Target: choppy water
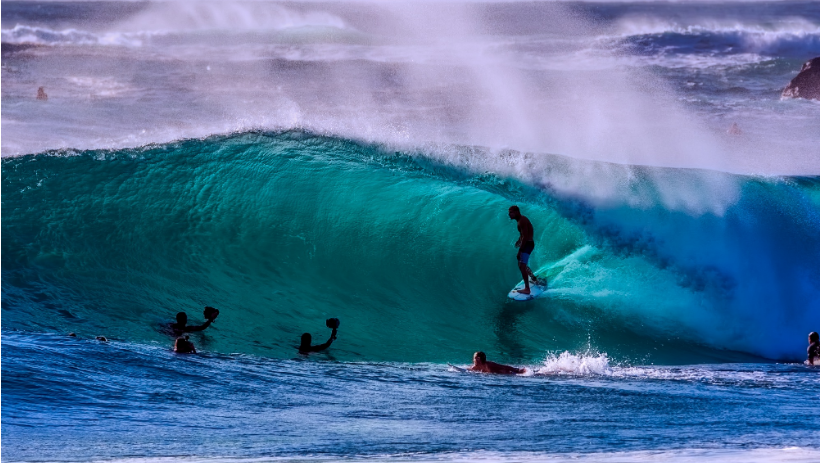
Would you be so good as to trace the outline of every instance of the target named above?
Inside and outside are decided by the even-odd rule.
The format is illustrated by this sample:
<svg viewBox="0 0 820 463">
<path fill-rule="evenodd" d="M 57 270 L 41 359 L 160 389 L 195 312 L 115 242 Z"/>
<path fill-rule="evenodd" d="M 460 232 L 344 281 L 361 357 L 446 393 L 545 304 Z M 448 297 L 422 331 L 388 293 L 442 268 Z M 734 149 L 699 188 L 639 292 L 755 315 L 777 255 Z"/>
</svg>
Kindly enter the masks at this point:
<svg viewBox="0 0 820 463">
<path fill-rule="evenodd" d="M 2 13 L 2 416 L 3 458 L 10 461 L 340 459 L 582 461 L 816 461 L 820 385 L 818 369 L 803 365 L 807 333 L 820 327 L 820 104 L 803 100 L 780 100 L 780 91 L 805 60 L 820 54 L 820 8 L 814 2 L 405 4 L 289 3 L 62 3 L 4 2 Z M 514 263 L 515 224 L 505 215 L 510 204 L 519 204 L 535 225 L 537 246 L 531 264 L 550 275 L 550 296 L 521 305 L 505 296 L 520 277 Z M 220 317 L 208 331 L 191 335 L 201 354 L 177 357 L 162 326 L 182 309 L 198 324 L 203 305 L 220 307 Z M 527 376 L 499 377 L 457 373 L 446 364 L 464 365 L 478 349 L 496 360 L 529 367 Z M 325 340 L 324 318 L 341 318 L 339 339 L 328 352 L 296 360 L 295 346 L 302 331 Z M 46 86 L 48 101 L 35 100 L 37 86 Z M 734 121 L 743 134 L 725 133 Z"/>
</svg>

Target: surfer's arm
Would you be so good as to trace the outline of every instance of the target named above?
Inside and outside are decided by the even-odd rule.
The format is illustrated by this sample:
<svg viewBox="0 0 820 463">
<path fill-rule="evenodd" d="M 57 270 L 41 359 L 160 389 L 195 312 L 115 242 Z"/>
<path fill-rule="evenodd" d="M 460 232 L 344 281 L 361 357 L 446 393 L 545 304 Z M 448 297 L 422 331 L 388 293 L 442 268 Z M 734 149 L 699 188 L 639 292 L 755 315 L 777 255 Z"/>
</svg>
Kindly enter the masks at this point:
<svg viewBox="0 0 820 463">
<path fill-rule="evenodd" d="M 324 350 L 328 348 L 336 338 L 337 329 L 334 329 L 330 337 L 327 342 L 319 345 L 313 346 L 311 346 L 311 351 L 315 352 L 318 351 Z"/>
<path fill-rule="evenodd" d="M 202 331 L 209 327 L 213 321 L 209 319 L 203 324 L 199 326 L 188 326 L 183 330 L 186 332 L 191 332 Z"/>
<path fill-rule="evenodd" d="M 489 372 L 499 374 L 521 374 L 525 370 L 514 367 L 493 362 L 486 362 L 489 368 Z"/>
</svg>

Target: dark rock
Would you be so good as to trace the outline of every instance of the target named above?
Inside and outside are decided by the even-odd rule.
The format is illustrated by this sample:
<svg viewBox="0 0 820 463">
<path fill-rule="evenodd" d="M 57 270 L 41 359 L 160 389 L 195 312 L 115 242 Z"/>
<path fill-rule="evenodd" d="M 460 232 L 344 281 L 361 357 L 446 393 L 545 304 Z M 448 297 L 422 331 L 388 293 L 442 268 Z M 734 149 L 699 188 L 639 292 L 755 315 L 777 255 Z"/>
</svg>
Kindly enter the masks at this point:
<svg viewBox="0 0 820 463">
<path fill-rule="evenodd" d="M 820 57 L 816 57 L 803 64 L 801 70 L 798 74 L 786 87 L 783 91 L 781 97 L 802 98 L 820 100 Z"/>
</svg>

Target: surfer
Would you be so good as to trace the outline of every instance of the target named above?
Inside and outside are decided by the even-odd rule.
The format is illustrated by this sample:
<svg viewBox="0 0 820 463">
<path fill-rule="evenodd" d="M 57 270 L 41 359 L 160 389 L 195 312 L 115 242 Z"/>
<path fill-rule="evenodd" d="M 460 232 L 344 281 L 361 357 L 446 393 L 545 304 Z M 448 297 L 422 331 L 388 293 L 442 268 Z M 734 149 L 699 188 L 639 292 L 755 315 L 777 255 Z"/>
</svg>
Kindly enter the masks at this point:
<svg viewBox="0 0 820 463">
<path fill-rule="evenodd" d="M 185 337 L 180 337 L 176 339 L 174 347 L 174 352 L 183 354 L 192 353 L 197 353 L 194 344 L 190 341 L 188 336 L 183 336 Z"/>
<path fill-rule="evenodd" d="M 470 370 L 478 372 L 502 374 L 519 374 L 524 373 L 525 370 L 514 367 L 491 362 L 486 360 L 486 353 L 479 351 L 474 354 L 473 359 L 474 363 Z"/>
<path fill-rule="evenodd" d="M 520 235 L 515 247 L 519 248 L 517 255 L 518 266 L 520 270 L 525 284 L 525 288 L 517 291 L 522 294 L 530 294 L 530 278 L 533 283 L 537 284 L 537 279 L 528 265 L 529 258 L 534 249 L 534 229 L 529 219 L 521 214 L 520 209 L 515 205 L 510 207 L 508 212 L 511 219 L 517 221 Z"/>
<path fill-rule="evenodd" d="M 301 343 L 298 349 L 300 354 L 307 354 L 324 350 L 328 348 L 336 338 L 338 328 L 340 323 L 337 318 L 331 318 L 326 321 L 326 326 L 333 329 L 330 337 L 326 343 L 313 346 L 311 345 L 312 337 L 310 333 L 303 333 L 301 337 Z"/>
<path fill-rule="evenodd" d="M 45 101 L 49 98 L 48 97 L 44 90 L 44 86 L 43 88 L 42 86 L 38 88 L 36 99 L 39 100 Z"/>
<path fill-rule="evenodd" d="M 207 320 L 204 324 L 197 326 L 188 326 L 187 323 L 188 320 L 186 312 L 179 312 L 176 316 L 177 323 L 173 323 L 169 326 L 173 331 L 175 335 L 190 332 L 203 331 L 211 325 L 219 314 L 219 310 L 212 307 L 205 307 L 204 311 L 204 315 Z"/>
<path fill-rule="evenodd" d="M 811 332 L 808 337 L 809 345 L 807 349 L 807 361 L 809 365 L 820 365 L 820 335 L 816 332 Z"/>
</svg>

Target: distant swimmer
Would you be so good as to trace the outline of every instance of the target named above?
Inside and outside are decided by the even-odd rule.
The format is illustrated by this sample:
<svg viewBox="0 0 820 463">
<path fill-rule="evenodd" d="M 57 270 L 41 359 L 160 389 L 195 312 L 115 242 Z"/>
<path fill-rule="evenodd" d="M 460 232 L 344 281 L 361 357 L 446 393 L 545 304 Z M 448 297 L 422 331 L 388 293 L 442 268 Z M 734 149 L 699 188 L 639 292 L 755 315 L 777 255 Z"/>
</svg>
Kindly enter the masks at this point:
<svg viewBox="0 0 820 463">
<path fill-rule="evenodd" d="M 174 352 L 182 354 L 197 353 L 194 345 L 189 339 L 188 335 L 177 338 L 174 345 Z"/>
<path fill-rule="evenodd" d="M 301 343 L 298 349 L 300 354 L 307 354 L 324 350 L 328 348 L 337 337 L 337 332 L 340 322 L 338 318 L 331 318 L 326 320 L 326 326 L 332 329 L 331 335 L 327 342 L 323 344 L 313 346 L 311 345 L 312 337 L 308 332 L 301 335 Z"/>
<path fill-rule="evenodd" d="M 486 360 L 486 353 L 479 351 L 474 354 L 473 358 L 474 364 L 469 370 L 479 372 L 501 374 L 521 374 L 525 372 L 525 370 L 492 362 Z"/>
<path fill-rule="evenodd" d="M 807 349 L 807 363 L 810 365 L 820 365 L 820 337 L 817 332 L 811 332 L 808 337 L 809 345 Z"/>
<path fill-rule="evenodd" d="M 40 100 L 45 101 L 48 99 L 48 95 L 47 95 L 44 90 L 44 86 L 43 88 L 42 86 L 38 88 L 37 95 L 37 100 Z"/>
<path fill-rule="evenodd" d="M 518 206 L 511 206 L 509 209 L 509 216 L 512 220 L 516 220 L 518 224 L 519 238 L 515 246 L 520 249 L 517 254 L 518 266 L 520 270 L 525 284 L 525 288 L 517 291 L 522 294 L 530 294 L 530 279 L 537 284 L 537 280 L 531 269 L 528 266 L 528 262 L 535 245 L 534 240 L 534 229 L 529 219 L 522 215 Z"/>
</svg>

